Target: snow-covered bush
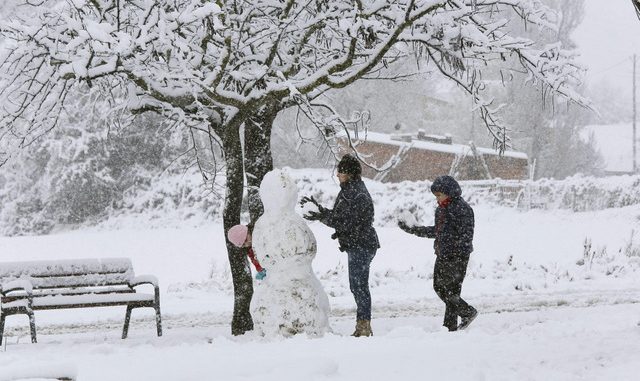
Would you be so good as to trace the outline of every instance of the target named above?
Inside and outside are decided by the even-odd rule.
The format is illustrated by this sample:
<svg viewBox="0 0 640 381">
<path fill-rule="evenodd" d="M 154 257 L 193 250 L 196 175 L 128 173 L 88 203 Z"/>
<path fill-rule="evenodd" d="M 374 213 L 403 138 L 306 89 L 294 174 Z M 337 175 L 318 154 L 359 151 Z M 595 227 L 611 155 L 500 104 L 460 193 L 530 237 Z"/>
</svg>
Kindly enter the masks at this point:
<svg viewBox="0 0 640 381">
<path fill-rule="evenodd" d="M 630 234 L 630 238 L 623 250 L 624 254 L 628 257 L 634 257 L 640 259 L 640 240 L 636 240 L 636 230 L 632 229 Z"/>
<path fill-rule="evenodd" d="M 640 203 L 640 176 L 592 177 L 577 175 L 563 180 L 543 179 L 532 181 L 502 180 L 500 179 L 462 182 L 463 194 L 471 203 L 479 203 L 486 202 L 526 209 L 532 208 L 553 209 L 568 209 L 578 212 L 623 207 Z"/>
<path fill-rule="evenodd" d="M 103 124 L 93 124 L 83 119 L 83 125 L 74 123 L 57 129 L 44 140 L 33 144 L 0 170 L 0 220 L 2 233 L 8 235 L 33 234 L 44 234 L 59 226 L 92 223 L 108 217 L 107 211 L 118 208 L 126 191 L 133 188 L 139 188 L 151 182 L 152 177 L 160 173 L 170 162 L 172 148 L 166 142 L 168 137 L 154 132 L 154 126 L 150 120 L 144 120 L 127 128 L 118 130 L 110 129 Z"/>
<path fill-rule="evenodd" d="M 631 233 L 630 241 L 616 250 L 611 250 L 605 245 L 599 246 L 594 248 L 590 238 L 585 238 L 584 243 L 584 247 L 583 258 L 577 261 L 576 265 L 584 267 L 584 279 L 591 279 L 598 275 L 618 277 L 627 271 L 634 271 L 638 269 L 639 261 L 629 260 L 633 256 L 637 256 L 640 252 L 640 247 L 633 241 L 635 232 L 632 228 Z"/>
<path fill-rule="evenodd" d="M 110 136 L 110 142 L 101 142 L 99 157 L 86 163 L 68 154 L 53 158 L 51 148 L 38 151 L 36 163 L 22 161 L 10 171 L 5 168 L 0 174 L 0 230 L 5 234 L 32 234 L 45 233 L 63 225 L 87 226 L 98 223 L 104 227 L 113 228 L 142 223 L 150 227 L 174 226 L 188 223 L 194 226 L 209 222 L 220 222 L 224 200 L 223 187 L 225 179 L 221 174 L 216 177 L 216 185 L 204 182 L 200 173 L 194 168 L 187 171 L 162 171 L 172 153 L 162 145 L 164 137 L 145 142 L 138 140 L 127 131 L 120 136 Z M 577 176 L 562 180 L 543 179 L 531 182 L 502 180 L 462 181 L 463 197 L 473 205 L 486 204 L 518 208 L 570 209 L 577 212 L 627 206 L 640 203 L 640 176 L 621 176 L 613 178 L 599 178 Z M 422 225 L 432 223 L 436 204 L 428 181 L 393 183 L 382 183 L 364 179 L 375 203 L 375 226 L 395 226 L 399 215 L 406 211 L 411 212 Z M 331 208 L 340 187 L 329 169 L 293 169 L 289 171 L 297 184 L 300 196 L 313 196 L 322 205 Z M 638 238 L 632 235 L 627 252 L 629 256 L 638 256 Z M 245 202 L 243 220 L 248 221 L 248 210 Z"/>
</svg>

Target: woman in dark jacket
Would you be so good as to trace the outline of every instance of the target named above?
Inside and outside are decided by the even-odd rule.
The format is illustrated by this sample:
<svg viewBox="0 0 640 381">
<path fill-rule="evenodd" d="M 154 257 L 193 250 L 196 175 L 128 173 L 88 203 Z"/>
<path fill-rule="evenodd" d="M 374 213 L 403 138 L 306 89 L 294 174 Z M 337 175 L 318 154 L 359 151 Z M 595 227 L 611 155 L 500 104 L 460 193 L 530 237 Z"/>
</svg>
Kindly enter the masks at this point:
<svg viewBox="0 0 640 381">
<path fill-rule="evenodd" d="M 431 192 L 437 197 L 438 205 L 435 214 L 435 226 L 415 226 L 411 227 L 402 221 L 398 223 L 399 227 L 407 232 L 421 237 L 434 238 L 434 250 L 437 257 L 434 266 L 433 286 L 436 293 L 446 306 L 444 321 L 443 325 L 451 331 L 466 328 L 477 315 L 476 309 L 469 305 L 460 297 L 462 285 L 465 275 L 470 255 L 473 250 L 474 216 L 473 210 L 461 196 L 461 188 L 455 179 L 449 176 L 441 176 L 435 179 L 431 187 Z M 461 322 L 458 326 L 458 316 L 462 317 Z"/>
<path fill-rule="evenodd" d="M 340 251 L 346 251 L 348 255 L 348 263 L 350 288 L 357 306 L 357 316 L 356 329 L 352 336 L 372 336 L 371 323 L 371 299 L 369 287 L 369 274 L 371 262 L 380 246 L 376 232 L 372 225 L 374 218 L 374 209 L 371 197 L 361 177 L 362 170 L 358 159 L 350 155 L 344 155 L 338 164 L 338 177 L 341 189 L 335 201 L 333 209 L 324 208 L 311 197 L 305 197 L 300 201 L 303 205 L 307 202 L 313 202 L 318 208 L 318 212 L 310 211 L 303 217 L 309 220 L 317 220 L 336 230 L 332 237 L 338 240 Z"/>
</svg>

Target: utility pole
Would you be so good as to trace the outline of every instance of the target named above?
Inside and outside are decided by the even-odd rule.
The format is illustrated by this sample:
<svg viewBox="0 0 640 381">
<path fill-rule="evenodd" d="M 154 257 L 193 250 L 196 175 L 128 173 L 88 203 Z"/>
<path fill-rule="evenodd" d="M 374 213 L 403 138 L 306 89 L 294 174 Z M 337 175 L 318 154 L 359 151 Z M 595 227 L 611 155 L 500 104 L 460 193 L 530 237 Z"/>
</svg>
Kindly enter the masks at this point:
<svg viewBox="0 0 640 381">
<path fill-rule="evenodd" d="M 637 117 L 636 110 L 636 64 L 637 56 L 638 55 L 634 54 L 633 59 L 633 94 L 632 98 L 633 104 L 633 119 L 632 121 L 633 133 L 632 137 L 633 141 L 633 173 L 637 173 L 637 165 L 636 154 L 637 150 L 636 149 L 637 145 L 636 122 L 636 115 Z"/>
</svg>

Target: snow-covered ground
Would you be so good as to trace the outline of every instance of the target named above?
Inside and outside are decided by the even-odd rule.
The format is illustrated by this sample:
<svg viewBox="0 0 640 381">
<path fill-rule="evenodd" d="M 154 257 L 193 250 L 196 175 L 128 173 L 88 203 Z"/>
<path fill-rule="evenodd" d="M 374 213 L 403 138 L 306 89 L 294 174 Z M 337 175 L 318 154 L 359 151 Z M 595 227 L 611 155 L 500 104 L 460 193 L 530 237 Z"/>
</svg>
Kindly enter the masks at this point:
<svg viewBox="0 0 640 381">
<path fill-rule="evenodd" d="M 6 343 L 0 351 L 0 380 L 33 377 L 76 375 L 78 380 L 297 380 L 406 380 L 438 378 L 464 380 L 635 380 L 640 369 L 640 257 L 627 255 L 640 246 L 640 205 L 594 212 L 575 213 L 562 210 L 521 212 L 513 209 L 479 205 L 475 207 L 477 225 L 475 247 L 462 295 L 482 313 L 467 332 L 445 333 L 440 326 L 443 306 L 431 288 L 433 260 L 432 241 L 408 235 L 393 227 L 378 228 L 382 246 L 372 264 L 373 338 L 351 338 L 356 309 L 348 286 L 345 257 L 330 238 L 330 230 L 315 222 L 310 225 L 318 240 L 318 254 L 314 262 L 315 271 L 328 294 L 332 309 L 330 322 L 333 332 L 321 338 L 264 339 L 252 333 L 237 338 L 230 335 L 232 304 L 231 284 L 220 224 L 184 228 L 107 230 L 91 229 L 45 236 L 0 238 L 1 261 L 78 258 L 130 257 L 138 274 L 155 274 L 161 281 L 164 337 L 156 338 L 152 311 L 134 311 L 128 340 L 119 339 L 125 310 L 119 307 L 35 312 L 40 343 L 31 345 L 25 316 L 7 318 Z M 585 237 L 591 240 L 591 254 L 583 265 Z"/>
</svg>

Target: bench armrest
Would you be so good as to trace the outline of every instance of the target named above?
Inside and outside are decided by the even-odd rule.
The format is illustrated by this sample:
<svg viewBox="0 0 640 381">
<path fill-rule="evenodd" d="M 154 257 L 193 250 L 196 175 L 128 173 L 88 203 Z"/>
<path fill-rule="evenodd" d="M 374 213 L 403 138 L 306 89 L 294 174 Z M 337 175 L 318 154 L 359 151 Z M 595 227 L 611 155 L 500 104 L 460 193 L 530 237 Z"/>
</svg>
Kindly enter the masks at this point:
<svg viewBox="0 0 640 381">
<path fill-rule="evenodd" d="M 150 275 L 140 275 L 142 276 L 137 276 L 132 279 L 129 283 L 130 287 L 135 287 L 139 285 L 148 284 L 153 285 L 156 289 L 158 286 L 158 280 L 156 276 Z"/>
<path fill-rule="evenodd" d="M 31 295 L 33 291 L 33 287 L 31 282 L 27 279 L 17 279 L 5 283 L 0 286 L 0 292 L 4 295 L 12 291 L 23 291 L 27 293 L 27 295 Z"/>
</svg>

